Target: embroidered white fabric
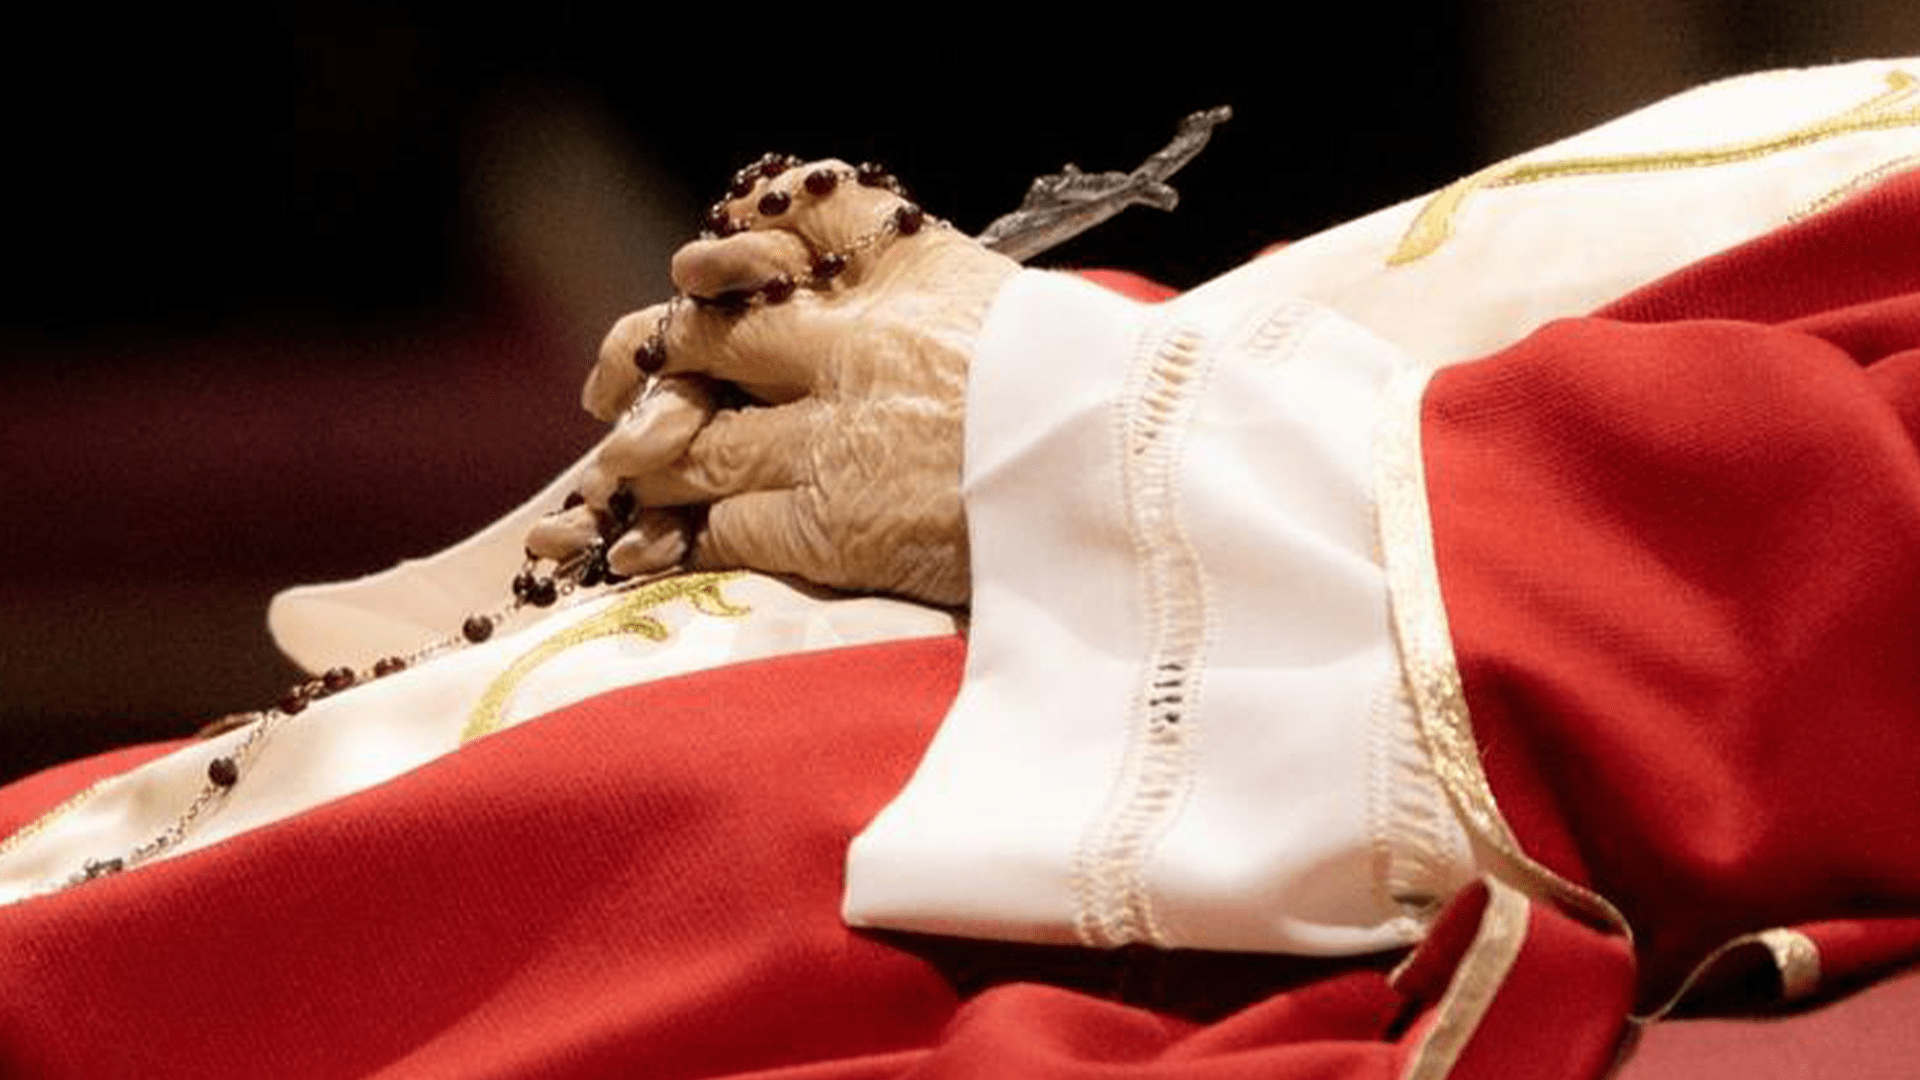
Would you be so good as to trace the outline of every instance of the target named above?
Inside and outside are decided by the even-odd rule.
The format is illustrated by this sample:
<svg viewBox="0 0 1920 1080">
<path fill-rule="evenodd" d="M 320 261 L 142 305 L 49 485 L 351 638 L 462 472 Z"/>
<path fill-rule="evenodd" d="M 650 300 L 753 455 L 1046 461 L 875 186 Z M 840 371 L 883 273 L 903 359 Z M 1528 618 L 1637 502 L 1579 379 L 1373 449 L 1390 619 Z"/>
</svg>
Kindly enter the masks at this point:
<svg viewBox="0 0 1920 1080">
<path fill-rule="evenodd" d="M 1424 904 L 1473 878 L 1464 836 L 1402 806 L 1445 806 L 1422 762 L 1410 712 L 1392 705 L 1398 680 L 1368 498 L 1373 404 L 1379 388 L 1405 361 L 1399 352 L 1327 310 L 1271 291 L 1257 263 L 1164 306 L 1145 307 L 1068 277 L 1028 271 L 1006 286 L 990 315 L 971 380 L 965 490 L 974 555 L 975 611 L 965 688 L 910 784 L 851 849 L 845 915 L 854 924 L 1021 940 L 1344 954 L 1389 948 L 1418 938 Z"/>
</svg>

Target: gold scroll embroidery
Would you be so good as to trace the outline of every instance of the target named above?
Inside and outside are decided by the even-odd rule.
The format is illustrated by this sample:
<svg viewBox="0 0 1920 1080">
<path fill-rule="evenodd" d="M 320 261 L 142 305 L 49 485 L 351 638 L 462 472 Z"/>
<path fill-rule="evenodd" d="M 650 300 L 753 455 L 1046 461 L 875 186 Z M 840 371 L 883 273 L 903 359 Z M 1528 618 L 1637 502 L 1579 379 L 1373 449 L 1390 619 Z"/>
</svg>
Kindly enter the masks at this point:
<svg viewBox="0 0 1920 1080">
<path fill-rule="evenodd" d="M 512 695 L 533 671 L 562 652 L 594 639 L 632 634 L 654 641 L 667 641 L 670 631 L 650 612 L 668 603 L 684 599 L 697 611 L 710 616 L 736 618 L 749 614 L 752 609 L 729 602 L 721 592 L 721 585 L 744 575 L 739 571 L 685 574 L 650 582 L 631 590 L 607 609 L 552 636 L 516 659 L 486 687 L 459 738 L 462 744 L 499 730 Z"/>
<path fill-rule="evenodd" d="M 1867 101 L 1826 118 L 1772 136 L 1696 149 L 1570 158 L 1553 161 L 1512 160 L 1491 166 L 1457 181 L 1430 197 L 1387 262 L 1390 267 L 1413 263 L 1439 250 L 1453 234 L 1455 223 L 1468 200 L 1478 191 L 1574 176 L 1639 173 L 1707 167 L 1747 161 L 1851 133 L 1920 125 L 1920 105 L 1900 106 L 1912 98 L 1920 79 L 1899 69 L 1886 74 L 1887 89 Z"/>
<path fill-rule="evenodd" d="M 1384 394 L 1374 452 L 1375 482 L 1381 548 L 1387 580 L 1391 621 L 1408 693 L 1435 773 L 1469 832 L 1507 864 L 1503 871 L 1534 895 L 1554 898 L 1571 911 L 1631 938 L 1631 931 L 1623 915 L 1606 898 L 1564 879 L 1526 854 L 1500 811 L 1482 765 L 1455 655 L 1438 575 L 1419 436 L 1422 400 L 1433 370 L 1413 367 L 1393 377 Z"/>
</svg>

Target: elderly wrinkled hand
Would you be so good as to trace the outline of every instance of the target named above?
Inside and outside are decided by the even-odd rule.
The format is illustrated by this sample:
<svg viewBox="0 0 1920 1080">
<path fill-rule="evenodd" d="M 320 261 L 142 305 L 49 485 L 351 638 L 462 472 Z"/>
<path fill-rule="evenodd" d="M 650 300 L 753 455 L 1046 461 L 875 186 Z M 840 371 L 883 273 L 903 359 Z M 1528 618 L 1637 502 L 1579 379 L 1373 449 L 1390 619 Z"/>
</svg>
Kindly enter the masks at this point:
<svg viewBox="0 0 1920 1080">
<path fill-rule="evenodd" d="M 966 370 L 986 308 L 1016 264 L 922 214 L 884 174 L 830 160 L 802 165 L 772 157 L 747 168 L 709 218 L 718 236 L 693 242 L 676 253 L 671 270 L 684 298 L 628 315 L 609 332 L 583 393 L 584 405 L 602 419 L 623 418 L 582 484 L 585 503 L 549 517 L 528 537 L 531 552 L 563 559 L 596 542 L 611 516 L 625 528 L 605 553 L 617 574 L 648 573 L 686 561 L 697 567 L 744 567 L 799 576 L 835 588 L 893 593 L 942 604 L 964 604 L 968 595 L 967 538 L 959 491 Z"/>
</svg>

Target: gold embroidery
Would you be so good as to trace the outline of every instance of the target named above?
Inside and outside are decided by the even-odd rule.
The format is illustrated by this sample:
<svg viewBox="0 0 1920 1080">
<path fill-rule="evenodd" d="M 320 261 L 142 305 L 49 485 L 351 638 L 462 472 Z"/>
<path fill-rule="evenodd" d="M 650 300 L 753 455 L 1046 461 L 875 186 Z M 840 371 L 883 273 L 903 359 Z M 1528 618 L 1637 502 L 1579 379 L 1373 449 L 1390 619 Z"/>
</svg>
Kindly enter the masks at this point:
<svg viewBox="0 0 1920 1080">
<path fill-rule="evenodd" d="M 1404 1076 L 1408 1080 L 1440 1080 L 1448 1076 L 1479 1026 L 1519 956 L 1528 933 L 1531 911 L 1525 896 L 1494 878 L 1484 880 L 1489 893 L 1486 907 L 1473 940 L 1437 1006 L 1434 1024 L 1422 1035 Z"/>
<path fill-rule="evenodd" d="M 1912 97 L 1920 79 L 1899 69 L 1886 74 L 1887 89 L 1870 100 L 1826 118 L 1769 137 L 1696 149 L 1579 157 L 1553 161 L 1508 160 L 1469 175 L 1435 194 L 1422 208 L 1388 262 L 1389 267 L 1413 263 L 1439 250 L 1453 234 L 1454 224 L 1468 199 L 1482 189 L 1513 186 L 1573 176 L 1637 173 L 1708 167 L 1747 161 L 1848 134 L 1920 124 L 1920 106 L 1897 107 Z"/>
<path fill-rule="evenodd" d="M 1720 945 L 1695 964 L 1678 986 L 1656 1009 L 1632 1019 L 1644 1024 L 1660 1020 L 1687 998 L 1697 984 L 1725 958 L 1733 952 L 1756 945 L 1766 949 L 1780 979 L 1781 999 L 1786 1002 L 1798 1001 L 1812 994 L 1820 986 L 1821 964 L 1818 947 L 1812 939 L 1802 932 L 1787 928 L 1774 929 L 1737 936 Z"/>
<path fill-rule="evenodd" d="M 1455 657 L 1437 569 L 1419 436 L 1422 400 L 1432 369 L 1409 369 L 1394 377 L 1384 392 L 1374 454 L 1377 514 L 1389 595 L 1390 617 L 1407 689 L 1434 771 L 1469 831 L 1508 864 L 1506 869 L 1531 893 L 1554 898 L 1573 911 L 1632 938 L 1627 921 L 1608 900 L 1557 875 L 1525 853 L 1499 810 L 1481 762 Z"/>
<path fill-rule="evenodd" d="M 1791 214 L 1786 220 L 1786 224 L 1796 224 L 1831 209 L 1847 199 L 1895 175 L 1920 166 L 1920 155 L 1909 155 L 1885 163 L 1852 178 Z"/>
<path fill-rule="evenodd" d="M 516 659 L 486 687 L 460 736 L 461 745 L 500 729 L 509 699 L 533 671 L 557 655 L 576 646 L 600 638 L 632 634 L 654 641 L 666 641 L 670 635 L 665 625 L 649 612 L 665 604 L 684 599 L 698 612 L 715 617 L 741 617 L 752 609 L 728 602 L 719 586 L 744 575 L 738 571 L 685 574 L 650 582 L 629 591 L 606 610 L 588 618 L 551 637 Z"/>
<path fill-rule="evenodd" d="M 1802 932 L 1786 928 L 1777 928 L 1760 933 L 1757 938 L 1772 954 L 1780 978 L 1783 998 L 1790 1003 L 1808 997 L 1818 988 L 1821 977 L 1821 961 L 1818 947 L 1812 939 Z"/>
<path fill-rule="evenodd" d="M 0 860 L 9 854 L 94 797 L 114 777 L 110 776 L 96 781 L 74 794 L 0 841 Z"/>
</svg>

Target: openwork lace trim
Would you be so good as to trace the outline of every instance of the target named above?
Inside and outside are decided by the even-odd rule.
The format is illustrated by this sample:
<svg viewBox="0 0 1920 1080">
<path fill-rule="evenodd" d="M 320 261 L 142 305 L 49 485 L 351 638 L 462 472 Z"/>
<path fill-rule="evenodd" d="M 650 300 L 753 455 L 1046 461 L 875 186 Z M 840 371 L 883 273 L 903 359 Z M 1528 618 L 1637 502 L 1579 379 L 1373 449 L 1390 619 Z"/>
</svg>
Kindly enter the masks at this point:
<svg viewBox="0 0 1920 1080">
<path fill-rule="evenodd" d="M 1151 855 L 1182 805 L 1192 782 L 1199 697 L 1208 626 L 1208 606 L 1199 558 L 1185 531 L 1180 512 L 1178 479 L 1187 426 L 1211 361 L 1201 332 L 1181 326 L 1162 336 L 1136 360 L 1119 419 L 1123 503 L 1141 577 L 1150 644 L 1133 698 L 1128 747 L 1116 785 L 1105 809 L 1081 840 L 1073 868 L 1077 934 L 1085 944 L 1103 948 L 1143 941 L 1165 946 L 1168 942 L 1154 912 L 1145 870 Z"/>
<path fill-rule="evenodd" d="M 1467 829 L 1503 864 L 1495 871 L 1533 895 L 1553 898 L 1571 911 L 1632 938 L 1630 927 L 1619 911 L 1605 898 L 1557 875 L 1525 853 L 1499 809 L 1481 763 L 1454 651 L 1437 569 L 1420 441 L 1421 406 L 1433 369 L 1411 368 L 1394 377 L 1384 391 L 1374 454 L 1375 482 L 1381 547 L 1387 578 L 1392 628 L 1421 734 L 1437 777 Z"/>
</svg>

